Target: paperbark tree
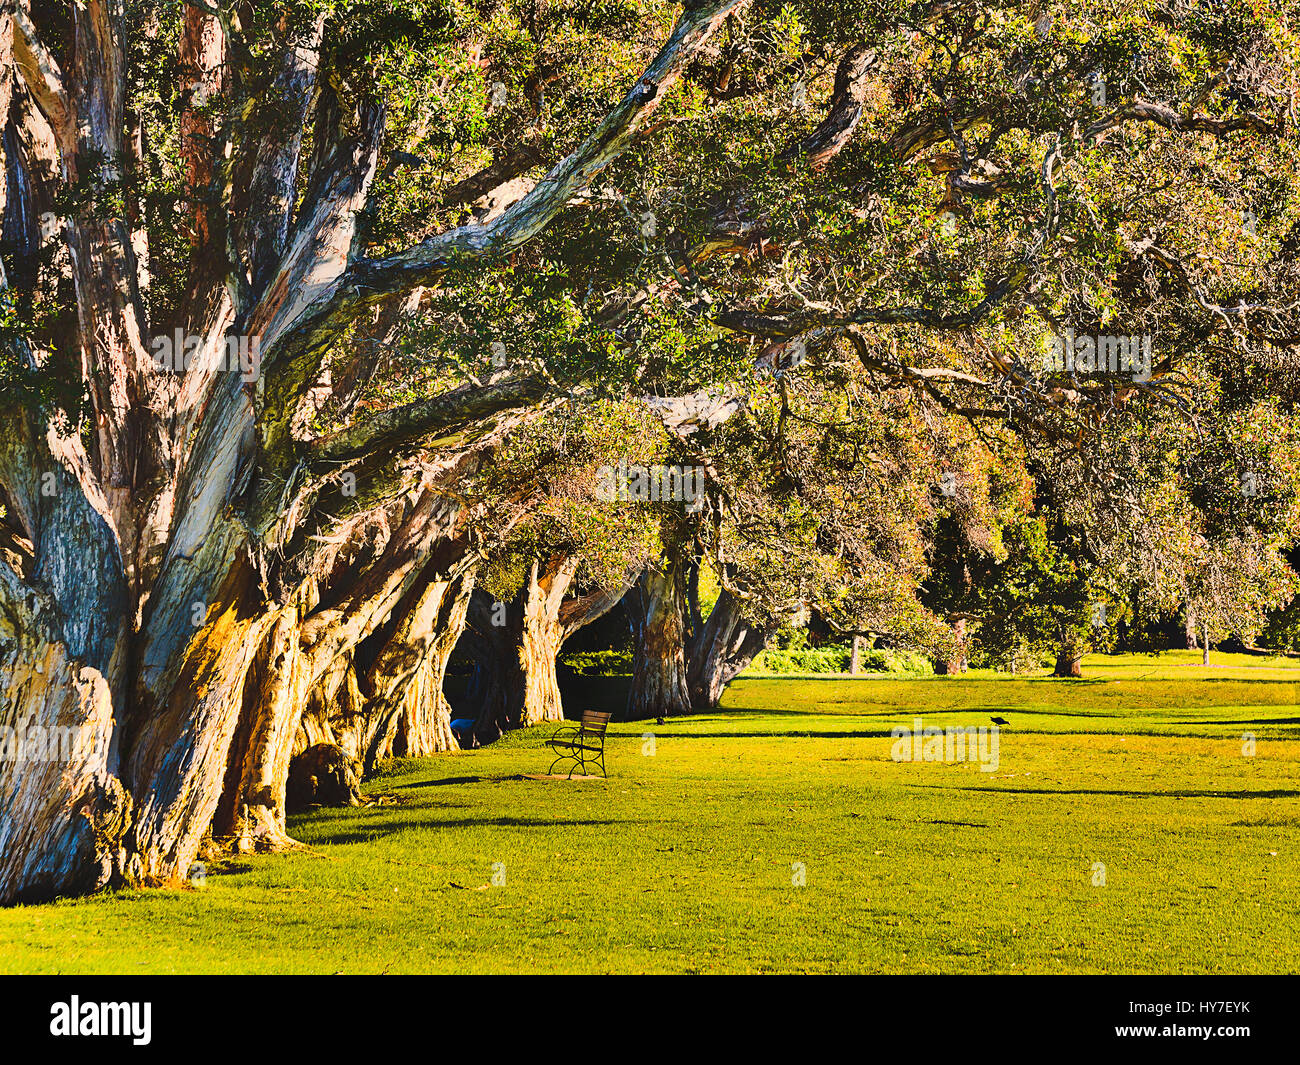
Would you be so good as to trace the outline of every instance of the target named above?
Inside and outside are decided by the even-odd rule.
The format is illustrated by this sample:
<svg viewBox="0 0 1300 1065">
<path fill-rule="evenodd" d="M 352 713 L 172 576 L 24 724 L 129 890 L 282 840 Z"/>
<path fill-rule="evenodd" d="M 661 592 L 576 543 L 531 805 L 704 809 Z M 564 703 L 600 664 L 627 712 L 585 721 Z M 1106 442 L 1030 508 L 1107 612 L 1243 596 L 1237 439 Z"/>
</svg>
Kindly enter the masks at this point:
<svg viewBox="0 0 1300 1065">
<path fill-rule="evenodd" d="M 632 621 L 634 654 L 633 673 L 626 715 L 629 720 L 690 714 L 692 708 L 687 673 L 685 642 L 684 602 L 679 576 L 680 560 L 669 557 L 643 571 L 636 587 L 629 595 L 629 613 Z"/>
<path fill-rule="evenodd" d="M 41 259 L 42 217 L 53 214 L 77 313 L 46 336 L 37 328 L 5 331 L 6 359 L 23 378 L 40 380 L 68 353 L 77 355 L 93 413 L 85 443 L 51 407 L 6 389 L 2 485 L 8 541 L 21 549 L 0 562 L 0 600 L 6 621 L 0 676 L 5 724 L 67 727 L 95 742 L 64 764 L 22 760 L 0 765 L 0 902 L 87 891 L 116 880 L 158 884 L 183 878 L 228 789 L 218 834 L 246 846 L 285 847 L 284 798 L 288 764 L 308 696 L 324 675 L 380 630 L 433 565 L 447 582 L 471 548 L 459 533 L 467 516 L 446 487 L 504 431 L 503 417 L 535 408 L 548 389 L 541 377 L 510 376 L 359 416 L 339 431 L 313 436 L 306 416 L 328 352 L 381 319 L 383 310 L 451 270 L 498 259 L 522 247 L 632 141 L 721 22 L 745 1 L 690 4 L 645 72 L 592 132 L 520 201 L 487 223 L 462 226 L 374 260 L 360 254 L 358 232 L 384 142 L 386 104 L 363 90 L 346 107 L 322 75 L 337 28 L 323 13 L 261 41 L 254 56 L 237 6 L 190 4 L 180 50 L 193 83 L 182 150 L 191 180 L 192 292 L 170 321 L 151 320 L 132 225 L 112 204 L 130 149 L 127 16 L 124 0 L 88 0 L 67 6 L 64 35 L 52 10 L 13 0 L 0 14 L 0 111 L 5 127 L 5 231 L 16 235 L 18 259 Z M 368 514 L 393 525 L 392 537 L 357 561 L 339 555 Z M 160 373 L 149 337 L 171 337 L 175 327 L 188 340 L 180 372 Z M 372 676 L 384 705 L 393 703 L 403 655 L 393 650 Z M 418 712 L 402 734 L 415 750 L 436 742 L 437 726 Z M 258 366 L 227 373 L 226 349 L 256 352 Z M 56 212 L 55 191 L 85 193 Z M 410 459 L 434 438 L 434 458 Z"/>
<path fill-rule="evenodd" d="M 393 727 L 379 730 L 392 737 L 390 742 L 367 753 L 369 765 L 386 756 L 419 757 L 459 748 L 451 727 L 451 708 L 442 690 L 449 659 L 463 630 L 474 579 L 471 574 L 458 579 L 430 581 L 411 608 L 400 620 L 394 633 L 382 647 L 368 673 L 368 689 L 381 717 L 386 710 L 393 717 Z"/>
<path fill-rule="evenodd" d="M 693 707 L 697 710 L 716 708 L 726 688 L 766 645 L 766 635 L 762 630 L 752 625 L 744 618 L 740 602 L 724 587 L 705 622 L 690 638 L 687 645 L 687 681 Z"/>
<path fill-rule="evenodd" d="M 568 596 L 582 559 L 575 555 L 555 555 L 545 561 L 532 561 L 524 586 L 512 602 L 493 601 L 486 593 L 478 593 L 469 611 L 472 634 L 467 646 L 474 650 L 475 671 L 468 698 L 477 710 L 475 737 L 481 742 L 491 742 L 507 730 L 565 719 L 557 672 L 558 657 L 565 643 L 580 629 L 602 617 L 620 601 L 635 575 L 609 589 L 598 588 L 583 595 Z"/>
<path fill-rule="evenodd" d="M 419 757 L 460 748 L 450 727 L 451 709 L 442 689 L 449 659 L 463 631 L 475 574 L 472 567 L 459 566 L 457 574 L 433 576 L 424 583 L 415 585 L 381 630 L 344 656 L 336 657 L 310 693 L 293 746 L 294 762 L 307 751 L 333 748 L 341 757 L 357 762 L 363 775 L 371 772 L 378 761 L 390 757 Z"/>
<path fill-rule="evenodd" d="M 490 373 L 438 367 L 403 389 L 362 397 L 376 358 L 412 306 L 462 298 L 447 326 L 469 331 L 470 278 L 544 272 L 538 247 L 566 207 L 624 216 L 633 197 L 592 184 L 614 173 L 629 187 L 661 169 L 688 185 L 705 174 L 720 196 L 696 189 L 658 247 L 659 275 L 647 281 L 608 264 L 633 260 L 612 236 L 596 255 L 569 230 L 547 248 L 571 274 L 553 349 L 571 356 L 575 317 L 592 324 L 584 351 L 621 358 L 641 393 L 736 382 L 709 361 L 756 338 L 751 366 L 786 383 L 803 345 L 847 346 L 881 395 L 923 395 L 948 414 L 1076 442 L 1136 410 L 1179 403 L 1165 377 L 1181 357 L 1251 382 L 1276 380 L 1238 367 L 1295 348 L 1294 240 L 1240 242 L 1236 207 L 1206 210 L 1244 167 L 1293 166 L 1294 138 L 1287 112 L 1293 32 L 1269 13 L 1169 14 L 1171 43 L 1104 109 L 1080 96 L 1079 81 L 1100 59 L 1078 36 L 1033 47 L 1028 24 L 946 4 L 881 13 L 871 26 L 886 42 L 848 40 L 836 5 L 818 5 L 813 25 L 842 58 L 814 130 L 779 130 L 789 190 L 762 151 L 714 152 L 783 95 L 789 48 L 737 17 L 725 49 L 713 41 L 724 21 L 757 8 L 746 0 L 688 0 L 655 51 L 649 26 L 670 21 L 658 6 L 619 54 L 638 56 L 599 84 L 625 84 L 601 114 L 589 80 L 569 100 L 585 109 L 580 128 L 547 129 L 551 111 L 488 164 L 458 152 L 460 129 L 442 131 L 459 179 L 404 216 L 387 197 L 421 119 L 369 64 L 387 42 L 367 40 L 351 6 L 189 0 L 171 38 L 161 31 L 175 8 L 144 11 L 122 0 L 6 1 L 0 11 L 4 277 L 0 369 L 0 688 L 6 729 L 67 729 L 87 742 L 56 764 L 28 757 L 0 763 L 0 903 L 87 891 L 110 882 L 163 883 L 181 879 L 209 830 L 244 847 L 285 847 L 286 772 L 307 710 L 329 684 L 359 701 L 353 737 L 373 749 L 411 661 L 397 630 L 432 582 L 459 583 L 475 560 L 475 502 L 462 488 L 514 427 L 569 390 L 547 367 Z M 1087 325 L 1095 311 L 1077 292 L 1107 289 L 1104 304 L 1142 327 L 1178 323 L 1148 382 L 1040 372 L 1024 359 L 1063 312 Z M 690 705 L 674 590 L 655 577 L 642 618 L 649 643 L 671 657 L 639 680 L 649 702 L 674 712 Z M 183 90 L 152 154 L 142 116 L 167 48 Z M 936 237 L 918 187 L 980 223 L 951 247 Z M 172 203 L 152 208 L 147 160 L 174 159 L 188 182 Z M 1174 245 L 1178 234 L 1210 232 L 1229 246 L 1220 276 Z M 445 229 L 428 218 L 486 193 L 494 205 L 477 221 Z M 549 172 L 526 176 L 547 143 L 563 144 Z M 616 294 L 607 310 L 578 307 L 580 291 Z M 685 352 L 690 373 L 662 373 L 663 352 Z M 925 335 L 968 338 L 935 353 L 917 340 Z M 813 202 L 836 216 L 817 232 L 806 216 Z M 457 76 L 481 88 L 478 63 L 457 67 Z M 1170 197 L 1134 195 L 1168 177 Z M 907 78 L 926 82 L 921 104 L 905 92 Z M 454 628 L 443 591 L 436 625 Z M 1280 201 L 1264 230 L 1292 214 Z M 518 199 L 494 194 L 515 179 Z M 1108 30 L 1082 11 L 1077 25 Z"/>
</svg>

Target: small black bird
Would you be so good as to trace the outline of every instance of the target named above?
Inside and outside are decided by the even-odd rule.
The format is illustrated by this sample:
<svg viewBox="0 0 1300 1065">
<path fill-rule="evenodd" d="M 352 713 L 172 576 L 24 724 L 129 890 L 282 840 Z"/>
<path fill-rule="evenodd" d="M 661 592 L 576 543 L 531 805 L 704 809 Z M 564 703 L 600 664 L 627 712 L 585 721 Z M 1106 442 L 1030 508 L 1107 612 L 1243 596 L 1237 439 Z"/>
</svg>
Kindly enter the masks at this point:
<svg viewBox="0 0 1300 1065">
<path fill-rule="evenodd" d="M 1001 717 L 992 717 L 991 719 L 993 723 L 1000 726 L 1004 726 L 1009 725 L 1008 721 Z"/>
<path fill-rule="evenodd" d="M 664 725 L 666 720 L 662 717 L 658 717 L 655 722 L 659 725 Z"/>
</svg>

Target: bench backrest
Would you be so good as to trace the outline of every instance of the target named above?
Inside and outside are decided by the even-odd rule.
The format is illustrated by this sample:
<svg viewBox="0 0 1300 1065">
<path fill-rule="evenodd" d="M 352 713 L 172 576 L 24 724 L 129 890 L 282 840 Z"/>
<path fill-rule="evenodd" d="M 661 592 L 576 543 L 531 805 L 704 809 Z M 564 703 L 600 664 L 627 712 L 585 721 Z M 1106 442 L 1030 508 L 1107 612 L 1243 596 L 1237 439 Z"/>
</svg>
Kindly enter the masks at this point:
<svg viewBox="0 0 1300 1065">
<path fill-rule="evenodd" d="M 601 712 L 589 710 L 584 710 L 581 720 L 580 731 L 585 734 L 604 735 L 613 712 Z"/>
</svg>

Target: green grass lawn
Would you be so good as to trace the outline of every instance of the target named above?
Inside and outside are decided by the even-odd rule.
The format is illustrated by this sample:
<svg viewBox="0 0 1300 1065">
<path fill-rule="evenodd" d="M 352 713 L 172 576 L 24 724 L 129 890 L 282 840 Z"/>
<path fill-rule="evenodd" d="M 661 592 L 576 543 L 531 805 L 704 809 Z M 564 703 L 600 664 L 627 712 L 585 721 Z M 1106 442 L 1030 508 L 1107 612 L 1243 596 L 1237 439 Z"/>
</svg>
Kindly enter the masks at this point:
<svg viewBox="0 0 1300 1065">
<path fill-rule="evenodd" d="M 608 782 L 538 782 L 520 774 L 546 772 L 545 729 L 514 735 L 484 750 L 396 764 L 365 788 L 381 805 L 297 816 L 290 827 L 310 851 L 212 864 L 203 890 L 131 892 L 0 911 L 0 972 L 830 972 L 1294 972 L 1300 969 L 1300 713 L 1295 662 L 1216 654 L 1208 671 L 1194 653 L 1087 659 L 1082 682 L 976 674 L 961 678 L 746 678 L 733 685 L 720 712 L 655 725 L 612 726 Z M 985 724 L 993 713 L 1006 717 L 997 773 L 971 763 L 893 762 L 890 729 L 921 716 L 927 726 Z M 1258 738 L 1253 758 L 1241 753 L 1246 731 Z M 1094 886 L 1094 862 L 1105 864 L 1105 886 Z M 804 865 L 806 885 L 793 885 L 793 863 Z M 654 755 L 644 754 L 646 730 L 655 732 Z"/>
</svg>

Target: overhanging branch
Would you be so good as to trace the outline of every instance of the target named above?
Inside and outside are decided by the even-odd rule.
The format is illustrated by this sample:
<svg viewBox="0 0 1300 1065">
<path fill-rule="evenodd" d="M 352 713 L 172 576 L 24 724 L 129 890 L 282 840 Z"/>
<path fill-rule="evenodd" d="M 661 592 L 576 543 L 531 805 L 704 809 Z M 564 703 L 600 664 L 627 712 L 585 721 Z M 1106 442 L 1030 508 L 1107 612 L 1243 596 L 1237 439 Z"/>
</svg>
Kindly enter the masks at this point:
<svg viewBox="0 0 1300 1065">
<path fill-rule="evenodd" d="M 437 433 L 451 432 L 505 411 L 537 405 L 547 394 L 548 382 L 540 376 L 530 376 L 482 386 L 466 385 L 449 392 L 376 413 L 354 425 L 317 439 L 309 447 L 309 460 L 313 467 L 339 463 L 387 451 Z"/>
</svg>

